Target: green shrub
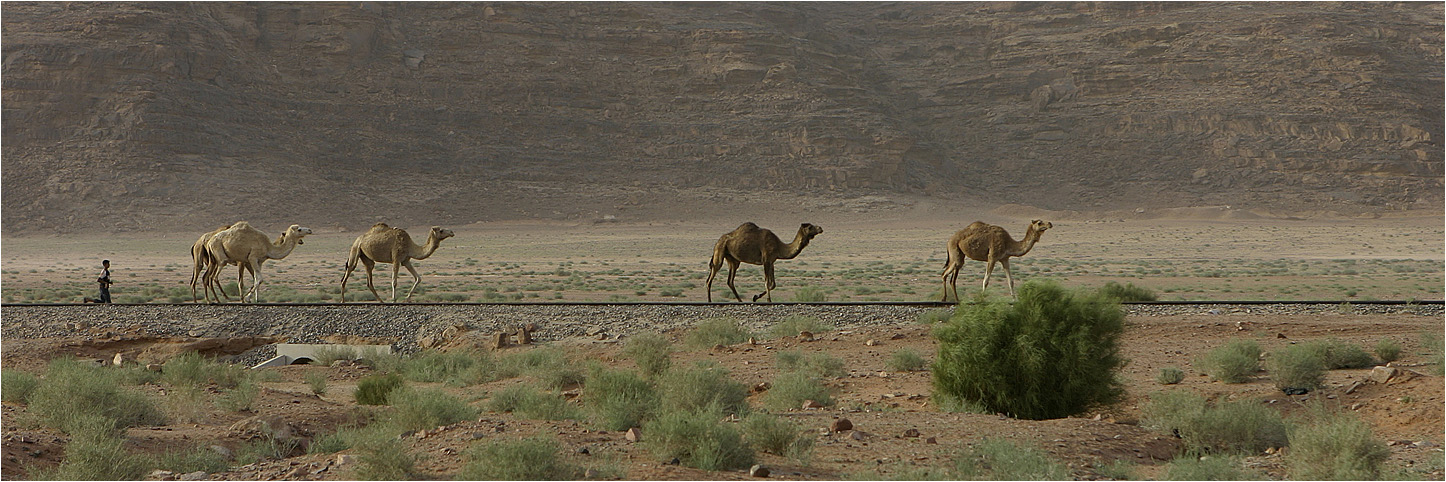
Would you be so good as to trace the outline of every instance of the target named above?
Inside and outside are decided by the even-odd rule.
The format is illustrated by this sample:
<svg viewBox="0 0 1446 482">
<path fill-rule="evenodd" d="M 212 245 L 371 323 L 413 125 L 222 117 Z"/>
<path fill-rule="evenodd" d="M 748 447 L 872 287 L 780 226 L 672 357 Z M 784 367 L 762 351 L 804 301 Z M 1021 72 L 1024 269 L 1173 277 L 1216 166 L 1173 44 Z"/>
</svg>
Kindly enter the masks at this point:
<svg viewBox="0 0 1446 482">
<path fill-rule="evenodd" d="M 496 412 L 513 412 L 532 419 L 554 420 L 573 419 L 577 418 L 576 410 L 571 407 L 559 394 L 545 393 L 529 385 L 515 385 L 494 393 L 486 405 L 488 410 Z"/>
<path fill-rule="evenodd" d="M 0 370 L 0 400 L 12 403 L 26 403 L 30 395 L 39 384 L 39 379 L 31 373 L 14 370 Z"/>
<path fill-rule="evenodd" d="M 811 453 L 814 441 L 798 424 L 778 416 L 754 412 L 743 419 L 742 427 L 749 446 L 760 451 L 804 461 Z"/>
<path fill-rule="evenodd" d="M 544 388 L 559 390 L 568 386 L 580 384 L 585 380 L 585 372 L 581 366 L 570 359 L 566 352 L 560 348 L 550 346 L 537 348 L 520 353 L 504 357 L 498 361 L 498 379 L 509 378 L 520 375 L 528 375 L 539 381 Z"/>
<path fill-rule="evenodd" d="M 1322 352 L 1319 347 L 1308 345 L 1293 345 L 1271 354 L 1267 361 L 1270 375 L 1275 386 L 1288 393 L 1294 393 L 1298 391 L 1310 391 L 1320 387 L 1324 378 L 1325 365 Z"/>
<path fill-rule="evenodd" d="M 359 480 L 408 480 L 414 478 L 415 470 L 415 458 L 402 445 L 396 438 L 377 438 L 367 440 L 355 446 L 358 450 L 358 465 L 351 473 Z"/>
<path fill-rule="evenodd" d="M 1210 351 L 1197 362 L 1212 378 L 1227 383 L 1243 383 L 1260 370 L 1260 349 L 1258 343 L 1252 340 L 1240 340 L 1236 339 L 1223 346 Z"/>
<path fill-rule="evenodd" d="M 987 302 L 959 306 L 955 318 L 934 328 L 934 335 L 939 341 L 938 355 L 932 367 L 934 391 L 944 397 L 978 404 L 990 411 L 1030 419 L 1065 417 L 1117 401 L 1124 392 L 1115 372 L 1126 362 L 1119 354 L 1118 340 L 1123 330 L 1123 313 L 1116 300 L 1089 292 L 1070 293 L 1056 283 L 1032 281 L 1021 287 L 1017 303 Z"/>
<path fill-rule="evenodd" d="M 1172 460 L 1166 467 L 1164 480 L 1181 481 L 1216 481 L 1259 480 L 1263 478 L 1261 474 L 1245 469 L 1242 458 L 1235 456 L 1204 456 L 1189 455 Z"/>
<path fill-rule="evenodd" d="M 967 450 L 955 460 L 955 472 L 961 478 L 967 480 L 1064 480 L 1070 478 L 1069 470 L 1064 464 L 1050 459 L 1045 453 L 1033 448 L 1023 447 L 1004 439 L 994 438 L 986 438 L 976 446 Z"/>
<path fill-rule="evenodd" d="M 783 372 L 791 372 L 796 371 L 803 372 L 816 377 L 838 377 L 847 375 L 847 371 L 843 367 L 843 361 L 822 352 L 806 354 L 798 351 L 779 351 L 775 356 L 779 370 Z"/>
<path fill-rule="evenodd" d="M 818 379 L 806 372 L 789 372 L 778 375 L 774 380 L 771 387 L 763 396 L 763 405 L 772 410 L 800 409 L 805 400 L 812 400 L 823 406 L 832 406 L 835 402 L 832 398 L 829 389 L 821 383 Z"/>
<path fill-rule="evenodd" d="M 217 402 L 217 406 L 221 409 L 234 412 L 238 412 L 250 410 L 255 400 L 259 393 L 260 388 L 255 382 L 248 380 L 242 382 L 232 389 L 226 391 Z"/>
<path fill-rule="evenodd" d="M 125 447 L 125 439 L 119 434 L 112 418 L 100 415 L 81 413 L 74 415 L 70 428 L 71 439 L 65 448 L 65 457 L 58 466 L 51 470 L 32 471 L 30 475 L 34 480 L 139 480 L 152 470 L 154 464 L 150 458 L 129 452 Z"/>
<path fill-rule="evenodd" d="M 247 465 L 268 460 L 284 459 L 297 449 L 297 442 L 293 440 L 281 441 L 271 437 L 261 437 L 240 445 L 235 452 L 235 465 Z"/>
<path fill-rule="evenodd" d="M 214 383 L 223 388 L 235 388 L 250 377 L 250 373 L 242 367 L 214 362 L 206 359 L 195 351 L 189 351 L 173 357 L 163 364 L 161 380 L 176 386 L 192 385 L 201 386 Z"/>
<path fill-rule="evenodd" d="M 1180 436 L 1188 454 L 1225 453 L 1256 455 L 1269 448 L 1286 446 L 1288 442 L 1285 423 L 1277 411 L 1251 401 L 1226 402 L 1210 406 L 1202 396 L 1183 390 L 1153 393 L 1142 411 L 1147 426 Z"/>
<path fill-rule="evenodd" d="M 391 394 L 396 390 L 404 386 L 405 382 L 401 376 L 396 374 L 370 375 L 359 380 L 357 387 L 354 392 L 354 398 L 358 404 L 369 405 L 386 405 Z"/>
<path fill-rule="evenodd" d="M 466 451 L 464 464 L 457 476 L 457 480 L 573 480 L 582 478 L 583 472 L 581 467 L 567 462 L 559 454 L 560 446 L 555 440 L 539 437 L 512 441 L 494 441 L 477 444 Z"/>
<path fill-rule="evenodd" d="M 952 318 L 955 314 L 955 310 L 951 309 L 938 309 L 923 312 L 918 317 L 918 323 L 928 325 L 934 325 L 940 323 L 946 322 Z M 937 297 L 931 297 L 931 299 Z"/>
<path fill-rule="evenodd" d="M 402 430 L 423 430 L 451 424 L 476 417 L 478 410 L 458 398 L 438 389 L 417 389 L 408 387 L 394 391 L 389 397 L 389 404 L 396 408 L 390 419 L 394 426 Z"/>
<path fill-rule="evenodd" d="M 602 428 L 608 430 L 624 430 L 634 427 L 640 427 L 643 420 L 650 418 L 659 400 L 659 396 L 653 386 L 633 372 L 601 369 L 596 369 L 589 374 L 586 393 L 583 399 L 584 406 L 591 412 L 593 422 Z"/>
<path fill-rule="evenodd" d="M 184 474 L 199 471 L 210 473 L 223 472 L 230 468 L 229 462 L 219 453 L 207 447 L 194 447 L 188 450 L 170 451 L 158 457 L 155 463 L 155 468 L 166 470 L 180 474 Z"/>
<path fill-rule="evenodd" d="M 441 382 L 455 386 L 466 386 L 493 381 L 495 377 L 496 365 L 489 352 L 478 350 L 471 350 L 452 352 L 444 352 L 429 350 L 402 361 L 400 370 L 402 375 L 409 380 L 420 382 Z"/>
<path fill-rule="evenodd" d="M 1383 363 L 1390 363 L 1399 359 L 1400 354 L 1402 350 L 1400 345 L 1392 339 L 1380 339 L 1373 348 L 1376 355 Z"/>
<path fill-rule="evenodd" d="M 628 339 L 622 352 L 623 356 L 633 359 L 644 377 L 650 379 L 654 379 L 668 370 L 671 365 L 671 357 L 673 350 L 671 343 L 665 336 L 657 333 L 641 333 Z"/>
<path fill-rule="evenodd" d="M 1122 459 L 1118 459 L 1108 463 L 1096 465 L 1096 470 L 1099 475 L 1112 480 L 1136 480 L 1140 478 L 1135 475 L 1138 467 L 1138 464 Z"/>
<path fill-rule="evenodd" d="M 745 415 L 748 408 L 747 400 L 748 390 L 742 383 L 732 380 L 728 371 L 716 362 L 696 362 L 692 366 L 675 367 L 666 374 L 659 383 L 662 405 L 674 410 L 697 411 L 715 402 L 725 414 Z"/>
<path fill-rule="evenodd" d="M 1374 358 L 1358 345 L 1332 338 L 1324 341 L 1318 340 L 1305 344 L 1313 349 L 1318 350 L 1321 354 L 1321 359 L 1327 369 L 1350 369 L 1371 367 L 1375 362 Z"/>
<path fill-rule="evenodd" d="M 1161 369 L 1157 377 L 1157 382 L 1164 385 L 1171 385 L 1180 383 L 1184 378 L 1185 374 L 1183 370 L 1175 367 L 1166 367 Z"/>
<path fill-rule="evenodd" d="M 817 287 L 807 286 L 798 289 L 792 296 L 790 301 L 797 302 L 823 302 L 827 301 L 827 293 L 821 288 Z"/>
<path fill-rule="evenodd" d="M 752 335 L 736 319 L 728 318 L 712 318 L 701 322 L 685 335 L 684 342 L 687 346 L 697 349 L 706 349 L 718 345 L 733 345 L 747 341 Z"/>
<path fill-rule="evenodd" d="M 1370 427 L 1350 412 L 1338 413 L 1329 413 L 1317 407 L 1307 423 L 1299 425 L 1290 433 L 1290 450 L 1285 457 L 1290 477 L 1297 480 L 1378 480 L 1381 475 L 1381 466 L 1392 453 L 1384 444 L 1373 437 Z"/>
<path fill-rule="evenodd" d="M 754 461 L 754 454 L 743 441 L 739 430 L 735 425 L 722 422 L 725 412 L 721 405 L 716 402 L 700 409 L 677 409 L 668 411 L 643 426 L 643 444 L 656 459 L 666 461 L 677 458 L 686 466 L 707 470 L 731 470 L 749 467 Z"/>
<path fill-rule="evenodd" d="M 772 338 L 777 338 L 794 337 L 805 331 L 816 334 L 834 330 L 833 326 L 825 323 L 816 317 L 794 315 L 786 318 L 771 327 L 769 333 Z"/>
<path fill-rule="evenodd" d="M 1098 290 L 1102 295 L 1114 298 L 1122 302 L 1143 302 L 1156 301 L 1158 298 L 1155 292 L 1146 288 L 1134 286 L 1131 282 L 1123 286 L 1111 280 Z"/>
<path fill-rule="evenodd" d="M 136 426 L 165 424 L 166 420 L 162 412 L 144 395 L 124 388 L 101 367 L 77 361 L 69 357 L 52 360 L 48 367 L 43 381 L 29 394 L 27 411 L 36 414 L 45 424 L 73 434 L 79 422 L 91 423 L 84 415 L 96 415 L 111 420 L 111 425 L 119 429 Z"/>
<path fill-rule="evenodd" d="M 896 371 L 913 371 L 922 370 L 928 367 L 928 363 L 916 350 L 905 348 L 892 353 L 886 365 L 889 370 Z"/>
<path fill-rule="evenodd" d="M 334 362 L 343 360 L 348 361 L 354 361 L 361 358 L 356 349 L 352 347 L 343 345 L 327 346 L 316 348 L 312 353 L 313 357 L 310 360 L 310 364 L 329 367 Z"/>
<path fill-rule="evenodd" d="M 310 388 L 311 392 L 318 396 L 322 396 L 327 393 L 328 385 L 328 380 L 326 372 L 313 372 L 306 374 L 305 381 Z"/>
</svg>

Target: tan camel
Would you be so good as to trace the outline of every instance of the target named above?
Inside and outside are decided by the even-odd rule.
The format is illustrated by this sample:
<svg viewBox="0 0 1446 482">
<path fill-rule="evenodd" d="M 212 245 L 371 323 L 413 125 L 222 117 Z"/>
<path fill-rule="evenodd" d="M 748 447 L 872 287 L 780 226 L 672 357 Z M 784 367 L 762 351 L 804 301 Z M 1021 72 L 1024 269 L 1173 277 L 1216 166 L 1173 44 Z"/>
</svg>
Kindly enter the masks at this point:
<svg viewBox="0 0 1446 482">
<path fill-rule="evenodd" d="M 288 256 L 297 245 L 304 244 L 303 237 L 312 233 L 311 229 L 292 224 L 275 242 L 270 241 L 266 235 L 244 221 L 239 221 L 230 227 L 215 234 L 206 244 L 206 250 L 211 258 L 203 283 L 218 283 L 217 277 L 221 268 L 229 264 L 236 264 L 240 266 L 238 274 L 238 289 L 245 287 L 244 275 L 248 270 L 252 273 L 253 283 L 250 289 L 243 292 L 240 301 L 245 302 L 247 295 L 252 296 L 253 302 L 259 299 L 259 287 L 263 281 L 260 269 L 263 262 L 269 259 L 282 259 Z"/>
<path fill-rule="evenodd" d="M 1008 258 L 1026 255 L 1039 240 L 1042 233 L 1052 227 L 1051 223 L 1040 220 L 1032 220 L 1022 241 L 1014 241 L 1004 228 L 976 221 L 953 235 L 948 244 L 948 259 L 943 274 L 945 290 L 941 301 L 947 301 L 949 292 L 954 292 L 954 298 L 958 301 L 957 280 L 958 274 L 966 258 L 987 262 L 983 284 L 983 289 L 987 289 L 995 263 L 1001 264 L 1004 269 L 1009 286 L 1011 297 L 1015 297 L 1013 280 Z"/>
<path fill-rule="evenodd" d="M 409 234 L 400 228 L 393 228 L 383 223 L 377 223 L 367 232 L 358 237 L 353 243 L 341 283 L 341 301 L 346 302 L 345 290 L 347 282 L 358 261 L 365 267 L 367 275 L 367 286 L 378 302 L 382 300 L 373 287 L 373 270 L 375 263 L 392 263 L 392 293 L 391 302 L 396 303 L 397 280 L 400 267 L 405 267 L 414 278 L 414 283 L 407 294 L 406 301 L 409 301 L 415 289 L 420 283 L 420 276 L 410 261 L 426 259 L 431 256 L 439 246 L 441 241 L 455 235 L 452 231 L 435 226 L 431 228 L 426 244 L 421 246 L 414 244 Z"/>
<path fill-rule="evenodd" d="M 726 260 L 729 266 L 727 284 L 737 300 L 741 303 L 741 297 L 738 293 L 734 283 L 736 272 L 740 263 L 762 265 L 765 278 L 765 291 L 753 297 L 754 302 L 764 296 L 771 303 L 771 291 L 775 288 L 774 261 L 781 259 L 793 259 L 808 245 L 812 238 L 823 232 L 823 228 L 807 223 L 801 225 L 793 241 L 785 245 L 771 230 L 763 229 L 751 222 L 746 222 L 731 232 L 724 234 L 716 243 L 710 263 L 710 273 L 708 277 L 706 290 L 709 302 L 711 302 L 711 283 Z"/>
<path fill-rule="evenodd" d="M 203 279 L 202 274 L 210 265 L 213 259 L 207 251 L 206 246 L 210 239 L 216 234 L 232 226 L 226 225 L 204 234 L 194 243 L 191 249 L 191 253 L 193 260 L 193 273 L 190 283 L 194 303 L 199 301 L 196 290 L 197 281 Z M 209 303 L 214 297 L 216 302 L 220 302 L 220 296 L 225 296 L 228 302 L 229 298 L 217 281 L 214 285 L 203 285 L 203 293 Z M 219 297 L 215 294 L 219 292 Z"/>
</svg>

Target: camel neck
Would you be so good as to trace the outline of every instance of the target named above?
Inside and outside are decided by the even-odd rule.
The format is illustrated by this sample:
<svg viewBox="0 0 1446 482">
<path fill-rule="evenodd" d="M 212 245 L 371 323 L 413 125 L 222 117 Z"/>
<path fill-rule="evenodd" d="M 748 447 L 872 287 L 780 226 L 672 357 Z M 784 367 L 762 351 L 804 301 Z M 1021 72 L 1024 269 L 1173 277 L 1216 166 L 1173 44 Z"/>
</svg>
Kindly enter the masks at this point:
<svg viewBox="0 0 1446 482">
<path fill-rule="evenodd" d="M 1023 240 L 1010 243 L 1014 245 L 1010 252 L 1011 256 L 1022 256 L 1027 254 L 1037 242 L 1041 234 L 1032 224 L 1026 232 Z"/>
<path fill-rule="evenodd" d="M 427 241 L 424 245 L 420 246 L 415 245 L 411 246 L 411 259 L 423 260 L 431 256 L 439 246 L 440 240 L 434 233 L 429 235 Z"/>
<path fill-rule="evenodd" d="M 791 243 L 785 246 L 785 251 L 779 255 L 778 259 L 793 259 L 808 245 L 812 238 L 805 236 L 804 230 L 800 229 Z"/>
</svg>

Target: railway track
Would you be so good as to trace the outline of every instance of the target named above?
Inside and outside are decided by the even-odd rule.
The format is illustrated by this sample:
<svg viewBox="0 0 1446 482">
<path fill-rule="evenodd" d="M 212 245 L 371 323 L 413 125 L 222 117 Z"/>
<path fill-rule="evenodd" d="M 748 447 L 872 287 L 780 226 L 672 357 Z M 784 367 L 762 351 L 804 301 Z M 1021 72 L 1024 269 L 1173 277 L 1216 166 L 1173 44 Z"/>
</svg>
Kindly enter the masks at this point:
<svg viewBox="0 0 1446 482">
<path fill-rule="evenodd" d="M 241 306 L 288 307 L 356 307 L 379 306 L 507 306 L 533 307 L 566 306 L 606 307 L 665 306 L 711 307 L 768 306 L 803 306 L 818 307 L 841 306 L 882 306 L 947 308 L 957 304 L 950 302 L 918 301 L 893 301 L 785 302 L 762 303 L 637 301 L 633 302 L 438 302 L 392 303 L 359 302 L 343 303 L 332 302 L 300 303 L 142 303 L 132 304 L 116 303 L 107 305 L 90 303 L 2 303 L 0 308 L 25 307 L 91 307 L 114 306 L 172 307 L 181 306 L 214 307 Z M 1123 306 L 1183 306 L 1228 305 L 1254 306 L 1271 305 L 1297 306 L 1310 305 L 1408 306 L 1419 305 L 1444 305 L 1442 300 L 1254 300 L 1176 301 L 1144 301 L 1122 302 Z"/>
</svg>

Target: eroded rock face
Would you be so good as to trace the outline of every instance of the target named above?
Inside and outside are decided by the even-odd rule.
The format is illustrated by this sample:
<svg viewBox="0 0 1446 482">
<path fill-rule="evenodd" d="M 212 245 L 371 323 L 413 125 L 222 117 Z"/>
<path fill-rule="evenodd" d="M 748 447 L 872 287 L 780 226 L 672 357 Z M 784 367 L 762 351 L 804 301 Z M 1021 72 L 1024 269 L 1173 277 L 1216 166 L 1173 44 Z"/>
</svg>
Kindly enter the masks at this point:
<svg viewBox="0 0 1446 482">
<path fill-rule="evenodd" d="M 4 5 L 5 220 L 12 231 L 159 231 L 212 225 L 214 208 L 267 204 L 252 223 L 323 217 L 344 226 L 369 226 L 371 213 L 495 219 L 522 217 L 596 218 L 597 205 L 715 205 L 715 187 L 734 193 L 786 191 L 838 199 L 862 191 L 1004 198 L 1053 210 L 1201 204 L 1390 208 L 1440 205 L 1442 170 L 1442 4 L 1358 3 L 979 4 L 975 3 L 670 5 L 611 3 L 566 6 L 568 15 L 547 4 L 41 3 Z M 430 196 L 369 196 L 350 188 L 377 178 L 403 192 L 428 191 Z M 102 206 L 131 216 L 93 216 Z M 678 188 L 661 194 L 649 182 Z"/>
</svg>

